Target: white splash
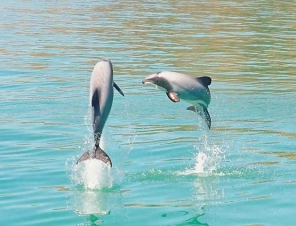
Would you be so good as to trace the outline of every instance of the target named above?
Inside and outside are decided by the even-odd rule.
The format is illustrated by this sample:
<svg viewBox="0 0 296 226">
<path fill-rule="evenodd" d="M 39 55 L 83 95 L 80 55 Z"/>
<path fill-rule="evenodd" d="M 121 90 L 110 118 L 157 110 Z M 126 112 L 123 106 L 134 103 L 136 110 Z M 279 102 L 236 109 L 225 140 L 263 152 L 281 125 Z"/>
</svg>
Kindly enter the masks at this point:
<svg viewBox="0 0 296 226">
<path fill-rule="evenodd" d="M 106 164 L 99 160 L 95 159 L 90 159 L 74 166 L 72 173 L 72 179 L 74 180 L 75 184 L 79 184 L 84 186 L 85 189 L 96 189 L 100 190 L 104 188 L 111 188 L 112 186 L 113 180 L 111 171 L 112 169 L 106 165 Z"/>
<path fill-rule="evenodd" d="M 195 147 L 195 148 L 198 152 L 196 155 L 196 161 L 194 169 L 195 173 L 200 174 L 207 176 L 213 174 L 218 168 L 221 161 L 225 158 L 224 153 L 216 144 L 210 145 L 206 144 L 202 147 Z"/>
<path fill-rule="evenodd" d="M 195 152 L 194 150 L 195 160 L 195 165 L 193 169 L 188 169 L 182 174 L 197 174 L 200 176 L 206 176 L 204 177 L 215 175 L 217 176 L 221 174 L 216 172 L 218 171 L 221 162 L 225 159 L 225 154 L 224 145 L 219 145 L 215 144 L 213 139 L 210 138 L 211 131 L 209 131 L 204 119 L 197 114 L 198 129 L 201 133 L 201 137 L 199 139 L 198 144 L 194 146 Z"/>
<path fill-rule="evenodd" d="M 101 190 L 105 188 L 111 188 L 112 186 L 121 184 L 121 183 L 124 178 L 125 174 L 124 165 L 127 158 L 129 154 L 133 149 L 136 136 L 133 126 L 129 122 L 122 133 L 129 136 L 125 136 L 127 142 L 119 145 L 113 137 L 116 132 L 114 134 L 113 132 L 109 133 L 109 129 L 107 125 L 104 128 L 102 136 L 100 140 L 100 146 L 111 158 L 113 165 L 110 169 L 106 164 L 99 160 L 95 159 L 90 159 L 80 163 L 76 164 L 77 161 L 81 155 L 87 151 L 92 150 L 94 146 L 93 135 L 93 130 L 91 126 L 92 117 L 91 116 L 91 108 L 90 106 L 88 112 L 84 118 L 84 124 L 87 126 L 88 132 L 85 136 L 83 144 L 80 148 L 79 154 L 68 159 L 66 163 L 67 170 L 72 181 L 76 185 L 82 185 L 86 189 L 97 190 Z M 129 105 L 124 105 L 124 114 L 127 119 L 134 116 L 128 113 Z M 121 146 L 126 146 L 123 150 Z"/>
<path fill-rule="evenodd" d="M 112 176 L 112 172 L 111 174 L 112 169 L 103 162 L 99 160 L 95 159 L 89 159 L 78 164 L 72 163 L 71 177 L 75 184 L 83 185 L 85 189 L 100 190 L 104 188 L 111 188 L 113 181 Z M 86 137 L 82 151 L 78 157 L 75 161 L 76 162 L 79 157 L 87 150 L 91 150 L 93 145 L 89 138 Z M 104 151 L 105 145 L 105 139 L 102 137 L 100 145 Z"/>
<path fill-rule="evenodd" d="M 108 132 L 108 128 L 106 128 L 104 132 L 100 143 L 100 147 L 108 153 L 111 159 L 113 164 L 112 168 L 108 167 L 105 163 L 99 160 L 95 159 L 89 159 L 78 164 L 76 163 L 80 156 L 85 152 L 93 149 L 93 142 L 87 137 L 85 138 L 86 142 L 84 144 L 81 148 L 79 154 L 74 157 L 68 159 L 66 165 L 72 181 L 76 185 L 82 185 L 86 189 L 97 190 L 101 190 L 105 188 L 111 188 L 115 185 L 120 185 L 125 175 L 124 164 L 126 157 L 127 152 L 122 150 L 112 138 Z"/>
</svg>

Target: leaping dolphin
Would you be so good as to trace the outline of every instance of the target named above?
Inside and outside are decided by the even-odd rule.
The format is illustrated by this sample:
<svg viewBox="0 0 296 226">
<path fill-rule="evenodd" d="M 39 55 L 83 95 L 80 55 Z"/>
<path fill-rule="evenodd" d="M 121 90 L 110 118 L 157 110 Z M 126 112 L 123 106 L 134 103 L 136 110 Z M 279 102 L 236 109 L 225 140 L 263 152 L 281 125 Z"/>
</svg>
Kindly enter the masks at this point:
<svg viewBox="0 0 296 226">
<path fill-rule="evenodd" d="M 193 105 L 187 108 L 187 110 L 192 110 L 199 113 L 204 116 L 206 122 L 209 128 L 211 127 L 211 118 L 209 113 L 207 109 L 211 99 L 210 91 L 208 87 L 211 83 L 211 78 L 206 76 L 202 77 L 195 78 L 189 75 L 184 74 L 176 72 L 166 71 L 150 75 L 143 80 L 143 84 L 153 84 L 165 91 L 169 99 L 174 102 L 179 102 L 181 99 Z M 199 112 L 201 108 L 202 112 Z"/>
<path fill-rule="evenodd" d="M 92 151 L 88 151 L 83 154 L 79 159 L 76 164 L 84 161 L 88 159 L 95 158 L 104 162 L 110 167 L 112 167 L 112 163 L 110 158 L 100 147 L 100 141 L 103 129 L 109 115 L 112 106 L 113 98 L 113 87 L 115 87 L 120 94 L 124 96 L 123 92 L 121 90 L 113 80 L 113 69 L 111 61 L 108 59 L 104 59 L 98 62 L 95 66 L 92 73 L 90 83 L 90 104 L 92 108 L 92 122 L 94 134 L 95 146 Z"/>
</svg>

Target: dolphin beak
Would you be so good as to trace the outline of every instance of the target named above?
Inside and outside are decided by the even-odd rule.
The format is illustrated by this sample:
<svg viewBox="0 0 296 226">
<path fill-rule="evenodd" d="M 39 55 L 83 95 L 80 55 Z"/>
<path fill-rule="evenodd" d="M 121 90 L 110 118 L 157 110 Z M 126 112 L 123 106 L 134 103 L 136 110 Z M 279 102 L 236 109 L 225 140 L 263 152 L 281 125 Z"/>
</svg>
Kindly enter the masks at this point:
<svg viewBox="0 0 296 226">
<path fill-rule="evenodd" d="M 144 79 L 142 82 L 144 85 L 150 84 L 152 83 L 148 80 Z"/>
<path fill-rule="evenodd" d="M 145 79 L 141 82 L 145 85 L 153 84 L 153 82 L 152 81 L 148 79 Z"/>
<path fill-rule="evenodd" d="M 157 78 L 158 73 L 153 73 L 155 74 L 152 74 L 144 78 L 142 82 L 144 85 L 151 84 L 153 85 L 155 83 L 155 79 Z"/>
</svg>

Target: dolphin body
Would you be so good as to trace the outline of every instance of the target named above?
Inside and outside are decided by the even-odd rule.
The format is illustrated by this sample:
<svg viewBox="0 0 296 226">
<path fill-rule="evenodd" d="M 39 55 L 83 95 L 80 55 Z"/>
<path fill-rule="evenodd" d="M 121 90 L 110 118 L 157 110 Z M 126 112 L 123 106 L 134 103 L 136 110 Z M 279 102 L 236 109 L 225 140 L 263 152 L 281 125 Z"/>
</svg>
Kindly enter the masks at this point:
<svg viewBox="0 0 296 226">
<path fill-rule="evenodd" d="M 100 147 L 100 141 L 103 129 L 109 115 L 112 106 L 113 98 L 113 87 L 115 87 L 120 94 L 124 96 L 123 92 L 121 90 L 113 80 L 113 69 L 111 61 L 108 59 L 104 59 L 98 62 L 95 66 L 92 73 L 90 83 L 90 104 L 92 108 L 92 122 L 94 134 L 95 146 L 92 151 L 88 151 L 83 154 L 79 159 L 76 164 L 84 161 L 88 159 L 94 158 L 102 161 L 112 168 L 112 163 L 110 158 Z"/>
<path fill-rule="evenodd" d="M 192 76 L 176 72 L 166 71 L 150 75 L 143 80 L 143 84 L 153 84 L 165 91 L 169 99 L 174 102 L 179 102 L 181 99 L 193 105 L 186 109 L 198 112 L 202 115 L 205 120 L 209 128 L 211 127 L 211 118 L 209 113 L 207 109 L 211 99 L 210 91 L 208 87 L 211 83 L 211 78 L 206 76 L 194 78 Z"/>
</svg>

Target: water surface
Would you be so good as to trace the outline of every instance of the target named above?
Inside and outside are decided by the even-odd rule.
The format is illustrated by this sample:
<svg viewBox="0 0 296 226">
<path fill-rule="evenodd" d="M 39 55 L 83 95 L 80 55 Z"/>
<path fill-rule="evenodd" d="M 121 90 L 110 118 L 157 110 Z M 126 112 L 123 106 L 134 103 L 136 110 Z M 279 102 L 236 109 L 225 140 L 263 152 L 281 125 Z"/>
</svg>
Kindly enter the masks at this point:
<svg viewBox="0 0 296 226">
<path fill-rule="evenodd" d="M 296 221 L 294 196 L 296 187 L 296 128 L 296 103 L 295 99 L 296 85 L 296 22 L 294 2 L 264 1 L 123 1 L 12 1 L 0 2 L 1 19 L 0 24 L 0 129 L 0 217 L 3 225 L 137 225 L 258 225 L 294 225 Z M 104 145 L 114 164 L 111 184 L 99 189 L 86 188 L 83 183 L 78 183 L 73 165 L 79 156 L 93 145 L 88 106 L 89 78 L 94 65 L 102 58 L 109 58 L 113 61 L 115 81 L 125 93 L 125 98 L 115 93 L 114 104 L 106 127 Z M 211 86 L 212 100 L 209 109 L 212 119 L 212 130 L 207 131 L 199 117 L 186 110 L 187 104 L 183 102 L 174 104 L 161 91 L 141 84 L 142 79 L 152 73 L 164 70 L 173 70 L 196 76 L 210 76 L 213 81 Z M 100 172 L 92 172 L 96 181 Z"/>
</svg>

